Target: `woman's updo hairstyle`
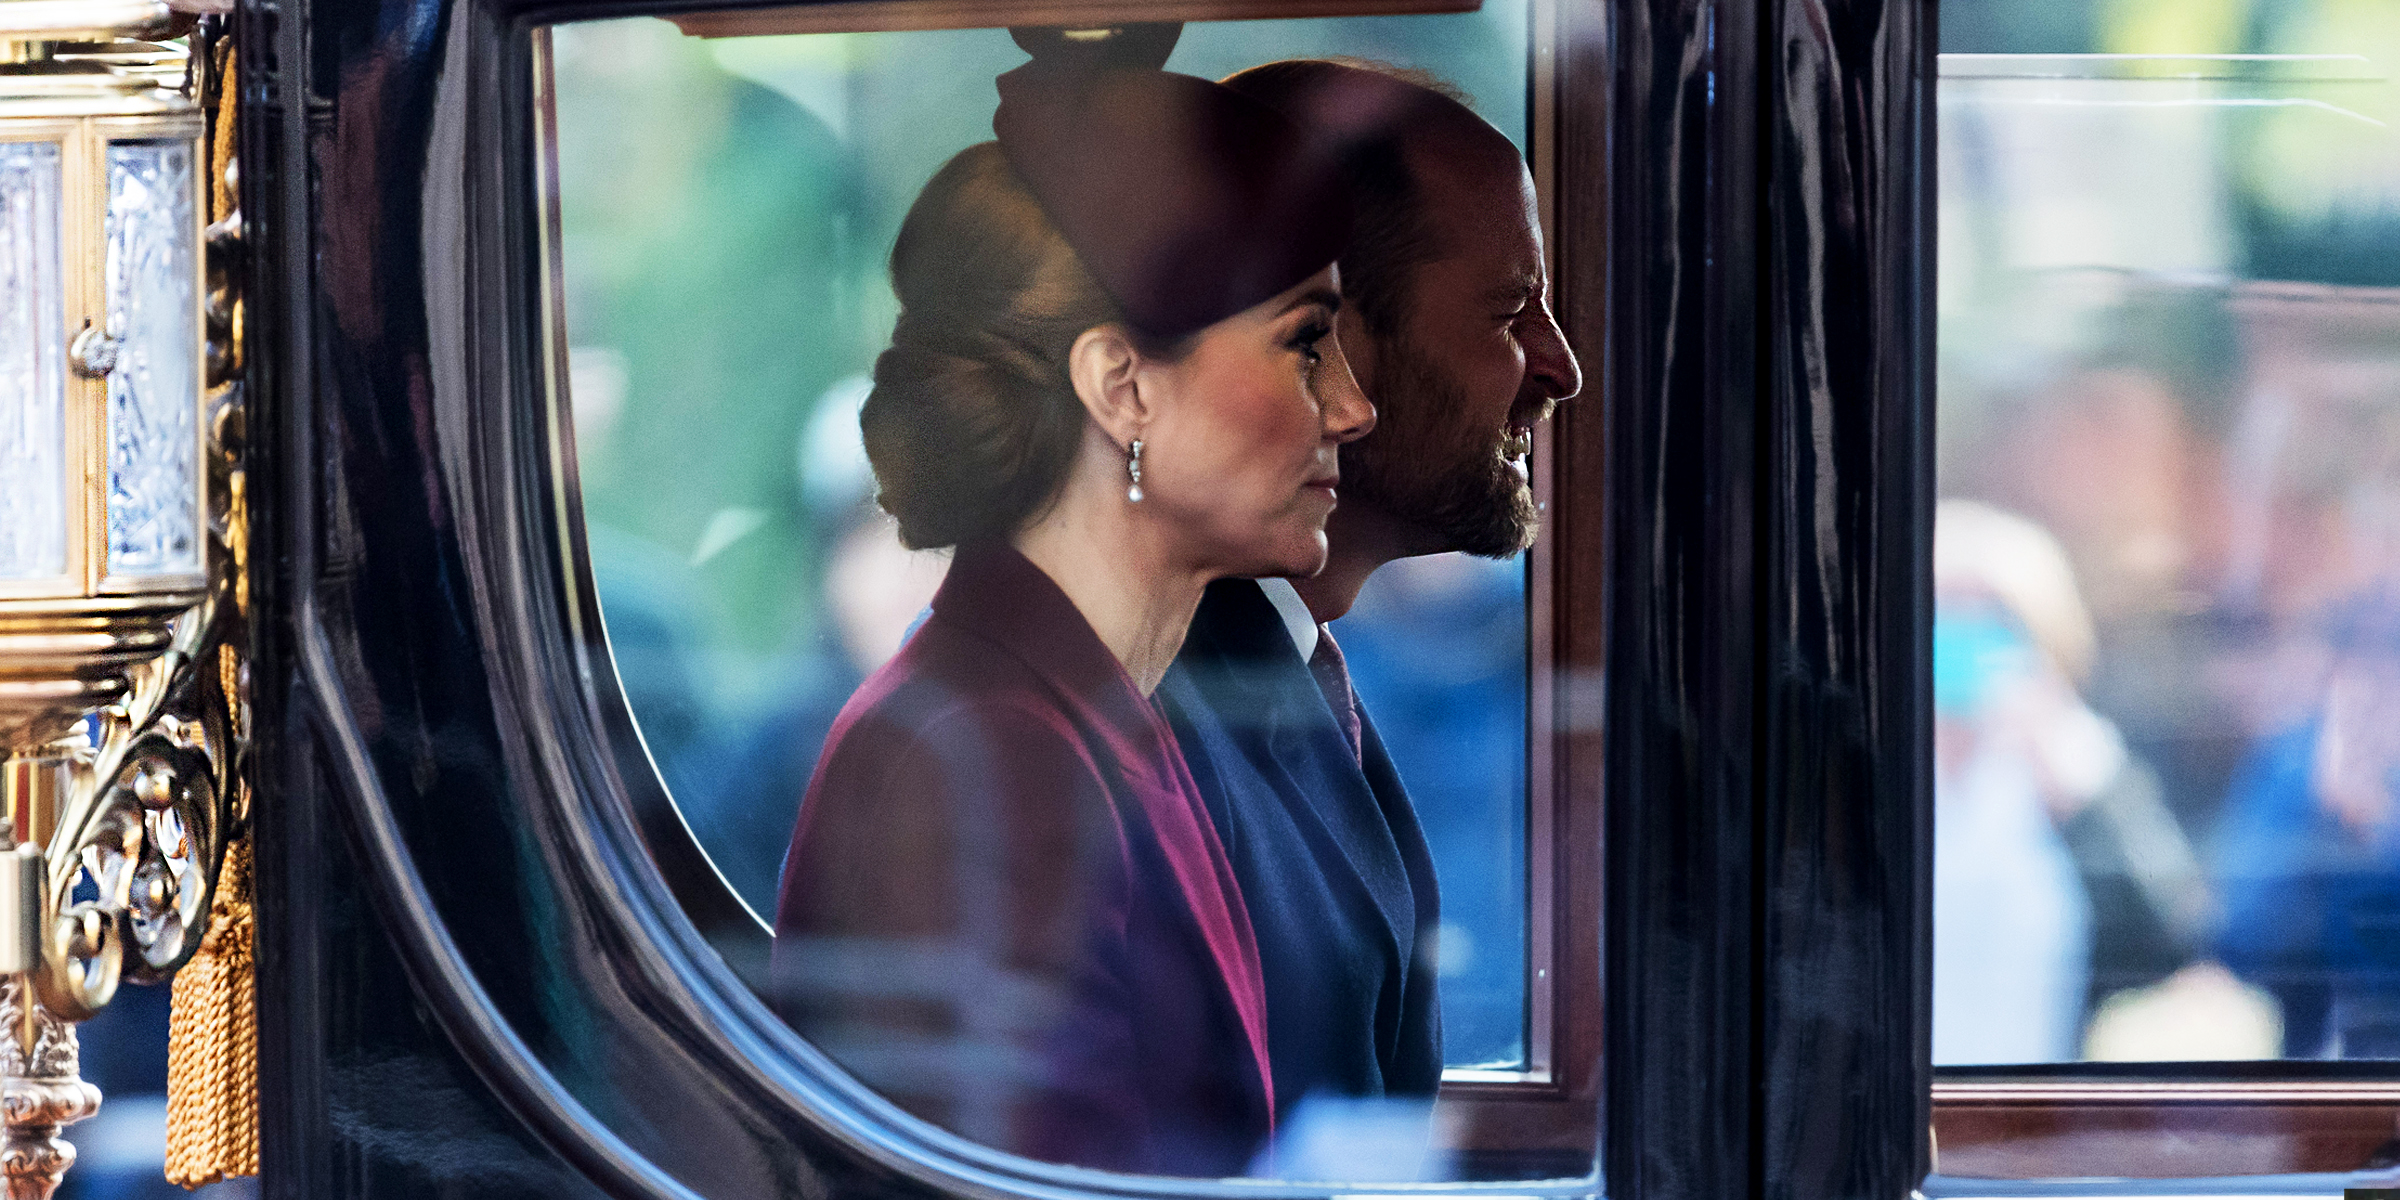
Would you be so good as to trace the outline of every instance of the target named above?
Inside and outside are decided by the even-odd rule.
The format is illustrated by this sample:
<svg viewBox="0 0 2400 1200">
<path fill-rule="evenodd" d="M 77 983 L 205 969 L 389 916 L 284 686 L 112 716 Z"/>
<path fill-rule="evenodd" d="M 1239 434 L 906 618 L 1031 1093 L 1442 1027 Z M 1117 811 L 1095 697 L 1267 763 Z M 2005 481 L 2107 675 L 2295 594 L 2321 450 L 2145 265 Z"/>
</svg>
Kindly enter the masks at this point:
<svg viewBox="0 0 2400 1200">
<path fill-rule="evenodd" d="M 1013 533 L 1044 510 L 1063 484 L 1082 437 L 1086 414 L 1068 375 L 1068 352 L 1084 330 L 1122 320 L 1119 312 L 992 143 L 986 142 L 956 154 L 929 182 L 906 216 L 891 256 L 891 278 L 901 309 L 891 344 L 878 358 L 861 418 L 865 447 L 879 484 L 878 503 L 898 521 L 900 540 L 912 549 L 938 548 Z"/>
<path fill-rule="evenodd" d="M 879 359 L 861 423 L 882 506 L 898 520 L 905 545 L 928 549 L 1014 533 L 1052 503 L 1075 459 L 1087 417 L 1067 371 L 1074 340 L 1096 325 L 1118 324 L 1144 354 L 1167 353 L 1210 324 L 1271 298 L 1335 262 L 1349 240 L 1352 204 L 1335 152 L 1309 139 L 1273 108 L 1216 83 L 1163 70 L 1181 25 L 1160 23 L 1098 30 L 1014 29 L 1011 34 L 1033 60 L 997 79 L 996 141 L 962 150 L 930 181 L 903 223 L 890 264 L 901 311 L 892 345 Z"/>
</svg>

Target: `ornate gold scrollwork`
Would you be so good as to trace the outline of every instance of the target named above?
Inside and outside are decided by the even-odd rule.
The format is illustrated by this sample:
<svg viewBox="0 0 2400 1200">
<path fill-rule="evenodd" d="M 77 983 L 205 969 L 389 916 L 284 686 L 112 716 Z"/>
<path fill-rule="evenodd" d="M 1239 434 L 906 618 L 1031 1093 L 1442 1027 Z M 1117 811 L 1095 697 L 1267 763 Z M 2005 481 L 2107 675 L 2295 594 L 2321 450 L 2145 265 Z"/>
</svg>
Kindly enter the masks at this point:
<svg viewBox="0 0 2400 1200">
<path fill-rule="evenodd" d="M 135 669 L 127 695 L 98 714 L 99 739 L 72 748 L 67 800 L 45 856 L 51 865 L 46 907 L 53 914 L 44 935 L 36 991 L 45 1009 L 71 1022 L 87 1019 L 108 1003 L 121 979 L 157 983 L 197 952 L 227 840 L 239 818 L 226 801 L 239 796 L 238 749 L 248 739 L 239 725 L 239 698 L 224 696 L 218 664 L 227 624 L 239 624 L 238 606 L 226 602 L 230 581 L 220 578 L 204 602 L 175 620 L 173 643 L 163 655 Z"/>
</svg>

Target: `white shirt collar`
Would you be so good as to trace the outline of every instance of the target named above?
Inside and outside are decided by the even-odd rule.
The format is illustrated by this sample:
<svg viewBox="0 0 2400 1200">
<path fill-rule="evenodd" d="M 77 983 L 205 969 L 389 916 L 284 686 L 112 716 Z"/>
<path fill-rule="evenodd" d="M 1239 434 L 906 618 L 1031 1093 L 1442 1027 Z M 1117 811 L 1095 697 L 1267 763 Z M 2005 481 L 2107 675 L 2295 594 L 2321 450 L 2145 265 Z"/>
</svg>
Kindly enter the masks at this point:
<svg viewBox="0 0 2400 1200">
<path fill-rule="evenodd" d="M 1311 660 L 1319 639 L 1320 627 L 1289 579 L 1277 578 L 1257 578 L 1257 583 L 1280 617 L 1295 648 L 1304 662 Z"/>
</svg>

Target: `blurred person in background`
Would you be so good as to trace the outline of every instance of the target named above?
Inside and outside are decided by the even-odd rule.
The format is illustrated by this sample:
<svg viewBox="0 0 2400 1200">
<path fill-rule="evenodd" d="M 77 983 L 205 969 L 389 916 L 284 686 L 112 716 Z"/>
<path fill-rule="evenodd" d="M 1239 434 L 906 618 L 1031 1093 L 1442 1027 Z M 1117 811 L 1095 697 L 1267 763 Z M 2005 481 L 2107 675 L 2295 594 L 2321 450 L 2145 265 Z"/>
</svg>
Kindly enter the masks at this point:
<svg viewBox="0 0 2400 1200">
<path fill-rule="evenodd" d="M 2227 680 L 2232 659 L 2251 647 L 2242 627 L 2226 617 L 2222 585 L 2241 525 L 2228 510 L 2228 437 L 2238 429 L 2241 339 L 2218 292 L 2180 284 L 2109 279 L 2095 298 L 2059 281 L 2041 295 L 2052 307 L 2080 305 L 2088 342 L 2046 369 L 2017 354 L 2003 379 L 1997 361 L 1982 365 L 1984 393 L 1954 387 L 1944 413 L 1943 490 L 2024 517 L 2052 539 L 2069 563 L 2094 650 L 2071 677 L 2080 700 L 2115 728 L 2125 764 L 2090 800 L 2063 814 L 2058 825 L 2090 906 L 2086 1006 L 2108 1019 L 2087 1029 L 2086 1056 L 2123 1057 L 2138 1042 L 2149 1056 L 2235 1058 L 2254 1054 L 2263 996 L 2247 991 L 2206 958 L 2215 900 L 2192 840 L 2215 825 L 2226 782 L 2253 733 Z M 2225 1016 L 2221 1038 L 2177 1035 L 2182 1049 L 2168 1055 L 2158 1042 L 2170 1024 L 2153 1005 L 2171 1000 Z"/>
<path fill-rule="evenodd" d="M 2233 525 L 2244 534 L 2224 591 L 2250 615 L 2250 653 L 2228 662 L 2227 681 L 2247 701 L 2253 734 L 2228 786 L 2212 853 L 2227 899 L 2218 945 L 2228 964 L 2275 995 L 2285 1011 L 2281 1052 L 2294 1057 L 2400 1057 L 2400 835 L 2392 801 L 2400 757 L 2400 423 L 2390 399 L 2400 384 L 2400 308 L 2391 289 L 2280 289 L 2241 300 L 2251 371 L 2241 438 L 2228 456 L 2237 467 Z"/>
<path fill-rule="evenodd" d="M 1358 202 L 1354 241 L 1340 263 L 1347 302 L 1337 320 L 1342 344 L 1380 416 L 1378 430 L 1342 449 L 1343 501 L 1327 524 L 1327 568 L 1310 578 L 1219 581 L 1207 591 L 1181 655 L 1159 689 L 1250 903 L 1265 979 L 1277 1093 L 1306 1134 L 1317 1111 L 1341 1113 L 1352 1142 L 1372 1128 L 1378 1149 L 1333 1165 L 1311 1162 L 1289 1141 L 1280 1173 L 1304 1177 L 1407 1178 L 1425 1171 L 1426 1121 L 1444 1064 L 1433 940 L 1442 915 L 1431 855 L 1415 809 L 1326 623 L 1348 613 L 1370 575 L 1394 560 L 1457 552 L 1505 559 L 1530 546 L 1539 524 L 1524 468 L 1534 427 L 1581 387 L 1578 365 L 1549 309 L 1546 267 L 1532 181 L 1516 145 L 1435 80 L 1386 68 L 1325 60 L 1287 60 L 1240 72 L 1225 85 L 1282 111 L 1340 162 Z M 1413 1106 L 1414 1115 L 1367 1116 L 1379 1100 Z"/>
<path fill-rule="evenodd" d="M 2381 590 L 2352 601 L 2325 623 L 2335 659 L 2314 709 L 2305 718 L 2260 740 L 2234 780 L 2215 847 L 2216 868 L 2226 893 L 2226 912 L 2217 947 L 2228 964 L 2272 993 L 2283 1009 L 2283 1054 L 2292 1057 L 2400 1057 L 2400 809 L 2394 788 L 2400 785 L 2400 596 Z"/>
<path fill-rule="evenodd" d="M 2086 705 L 2076 685 L 2090 670 L 2096 649 L 2092 623 L 2064 550 L 2040 525 L 1979 503 L 1953 499 L 1937 506 L 1935 533 L 1935 1062 L 1948 1065 L 2069 1061 L 2081 1057 L 2094 919 L 2093 898 L 2063 828 L 2089 813 L 2110 834 L 2138 891 L 2163 925 L 2187 937 L 2207 915 L 2207 895 L 2188 844 L 2113 724 Z"/>
<path fill-rule="evenodd" d="M 706 778 L 675 786 L 679 809 L 726 880 L 756 912 L 771 912 L 790 831 L 790 815 L 781 804 L 761 803 L 761 791 L 812 775 L 829 730 L 847 700 L 863 680 L 896 655 L 940 586 L 948 561 L 946 553 L 910 550 L 901 543 L 894 520 L 873 503 L 874 482 L 857 419 L 870 382 L 862 375 L 839 381 L 820 398 L 798 441 L 798 483 L 812 529 L 830 531 L 818 580 L 816 637 L 783 658 L 783 680 L 773 696 L 748 720 L 724 722 L 722 736 L 684 757 L 703 763 Z"/>
</svg>

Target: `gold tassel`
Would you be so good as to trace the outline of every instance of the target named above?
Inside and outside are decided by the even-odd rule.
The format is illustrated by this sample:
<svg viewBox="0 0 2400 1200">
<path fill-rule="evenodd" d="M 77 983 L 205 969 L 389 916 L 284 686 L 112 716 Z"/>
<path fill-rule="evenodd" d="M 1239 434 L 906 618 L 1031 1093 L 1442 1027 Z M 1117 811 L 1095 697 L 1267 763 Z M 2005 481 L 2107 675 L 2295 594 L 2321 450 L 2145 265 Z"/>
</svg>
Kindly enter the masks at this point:
<svg viewBox="0 0 2400 1200">
<path fill-rule="evenodd" d="M 184 1188 L 196 1188 L 230 1176 L 255 1175 L 259 1170 L 256 1002 L 250 843 L 246 838 L 228 848 L 207 936 L 199 953 L 174 976 L 169 1051 L 166 1178 Z"/>
<path fill-rule="evenodd" d="M 190 1190 L 234 1176 L 257 1175 L 259 1168 L 256 992 L 251 842 L 245 833 L 226 848 L 203 945 L 173 978 L 169 1050 L 166 1179 Z M 213 44 L 211 111 L 209 220 L 218 222 L 234 209 L 235 199 L 225 168 L 232 160 L 236 94 L 234 50 L 229 41 Z M 228 471 L 232 486 L 226 521 L 235 580 L 230 596 L 236 621 L 246 617 L 246 499 L 240 492 L 241 471 Z M 219 644 L 215 699 L 232 710 L 233 738 L 244 741 L 239 654 L 232 644 Z M 223 783 L 242 792 L 234 808 L 238 825 L 249 809 L 246 783 L 236 777 Z M 229 350 L 238 356 L 238 317 Z"/>
</svg>

